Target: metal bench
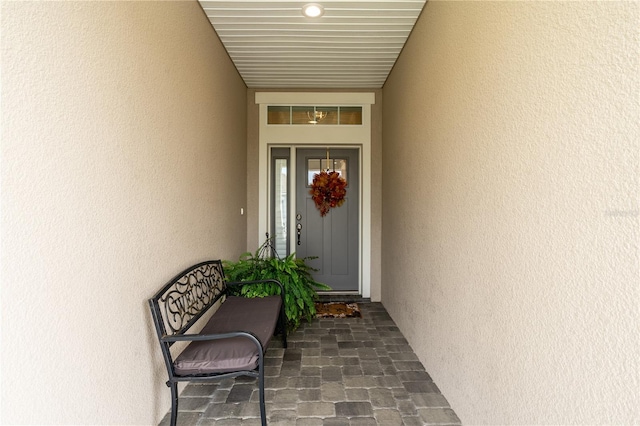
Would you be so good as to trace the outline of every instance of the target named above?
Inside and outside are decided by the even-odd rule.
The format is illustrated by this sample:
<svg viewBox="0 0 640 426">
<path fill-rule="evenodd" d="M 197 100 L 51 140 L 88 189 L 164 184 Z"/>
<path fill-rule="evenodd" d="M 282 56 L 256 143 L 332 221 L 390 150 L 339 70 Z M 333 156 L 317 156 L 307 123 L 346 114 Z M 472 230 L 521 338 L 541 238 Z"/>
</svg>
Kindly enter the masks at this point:
<svg viewBox="0 0 640 426">
<path fill-rule="evenodd" d="M 276 331 L 280 332 L 286 349 L 286 320 L 284 308 L 285 295 L 283 285 L 277 280 L 248 281 L 239 283 L 226 282 L 221 260 L 212 260 L 195 265 L 183 271 L 166 284 L 149 302 L 153 319 L 168 373 L 167 385 L 171 388 L 172 407 L 171 416 L 171 425 L 176 426 L 178 410 L 178 381 L 201 382 L 246 375 L 258 378 L 260 402 L 261 425 L 266 425 L 264 386 L 264 355 L 269 342 Z M 230 295 L 228 290 L 234 286 L 266 282 L 272 282 L 280 286 L 280 295 L 261 298 L 244 298 Z M 190 329 L 208 310 L 215 311 L 199 332 L 192 333 Z M 190 342 L 176 357 L 170 348 L 177 342 Z"/>
</svg>

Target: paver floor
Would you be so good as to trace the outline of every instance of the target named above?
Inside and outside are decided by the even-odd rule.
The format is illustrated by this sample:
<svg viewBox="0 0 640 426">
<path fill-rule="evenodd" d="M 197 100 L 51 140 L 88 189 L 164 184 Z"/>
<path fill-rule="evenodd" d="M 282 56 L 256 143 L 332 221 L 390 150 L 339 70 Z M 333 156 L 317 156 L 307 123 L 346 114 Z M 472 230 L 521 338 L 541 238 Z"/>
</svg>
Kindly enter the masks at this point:
<svg viewBox="0 0 640 426">
<path fill-rule="evenodd" d="M 424 368 L 398 328 L 380 303 L 359 303 L 363 318 L 341 318 L 319 319 L 306 323 L 288 337 L 288 348 L 283 350 L 279 337 L 274 338 L 267 351 L 265 361 L 265 396 L 268 425 L 341 425 L 460 425 L 459 419 Z M 210 384 L 189 384 L 180 395 L 178 425 L 260 425 L 259 398 L 256 379 L 240 377 L 235 379 L 226 379 Z M 169 413 L 160 424 L 169 425 Z"/>
</svg>

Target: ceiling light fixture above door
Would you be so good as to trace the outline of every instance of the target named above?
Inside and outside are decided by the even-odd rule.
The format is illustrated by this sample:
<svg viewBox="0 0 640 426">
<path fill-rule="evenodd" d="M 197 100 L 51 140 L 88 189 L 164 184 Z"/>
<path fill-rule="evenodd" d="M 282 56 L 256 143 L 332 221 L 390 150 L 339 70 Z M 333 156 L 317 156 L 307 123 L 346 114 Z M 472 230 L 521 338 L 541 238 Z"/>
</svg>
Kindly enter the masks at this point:
<svg viewBox="0 0 640 426">
<path fill-rule="evenodd" d="M 324 9 L 322 5 L 315 3 L 310 3 L 305 5 L 304 5 L 302 9 L 302 14 L 307 17 L 314 18 L 321 17 L 324 13 Z"/>
<path fill-rule="evenodd" d="M 307 116 L 309 119 L 308 123 L 312 124 L 316 124 L 325 119 L 328 113 L 325 111 L 316 110 L 314 113 L 307 111 Z"/>
</svg>

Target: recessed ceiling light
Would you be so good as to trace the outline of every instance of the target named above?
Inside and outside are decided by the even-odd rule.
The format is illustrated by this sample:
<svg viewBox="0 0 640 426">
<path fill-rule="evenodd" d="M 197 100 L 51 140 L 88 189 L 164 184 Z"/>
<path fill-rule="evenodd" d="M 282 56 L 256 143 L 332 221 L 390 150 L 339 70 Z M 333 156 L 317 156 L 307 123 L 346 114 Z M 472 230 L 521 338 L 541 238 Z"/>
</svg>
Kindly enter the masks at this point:
<svg viewBox="0 0 640 426">
<path fill-rule="evenodd" d="M 305 5 L 304 5 L 302 9 L 302 13 L 304 16 L 314 18 L 322 16 L 324 12 L 324 8 L 319 4 L 315 3 L 310 3 Z"/>
</svg>

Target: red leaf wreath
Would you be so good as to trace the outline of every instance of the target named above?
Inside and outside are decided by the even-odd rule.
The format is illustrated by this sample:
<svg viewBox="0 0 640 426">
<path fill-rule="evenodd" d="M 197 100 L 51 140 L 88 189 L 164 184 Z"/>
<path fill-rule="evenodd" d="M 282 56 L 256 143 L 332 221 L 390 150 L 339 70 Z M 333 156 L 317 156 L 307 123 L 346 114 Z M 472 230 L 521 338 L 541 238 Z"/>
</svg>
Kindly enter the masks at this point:
<svg viewBox="0 0 640 426">
<path fill-rule="evenodd" d="M 316 206 L 320 211 L 321 216 L 325 216 L 331 208 L 340 206 L 345 202 L 344 198 L 346 194 L 346 180 L 340 176 L 338 172 L 333 171 L 331 172 L 322 171 L 314 176 L 312 186 L 309 192 L 314 200 Z"/>
</svg>

